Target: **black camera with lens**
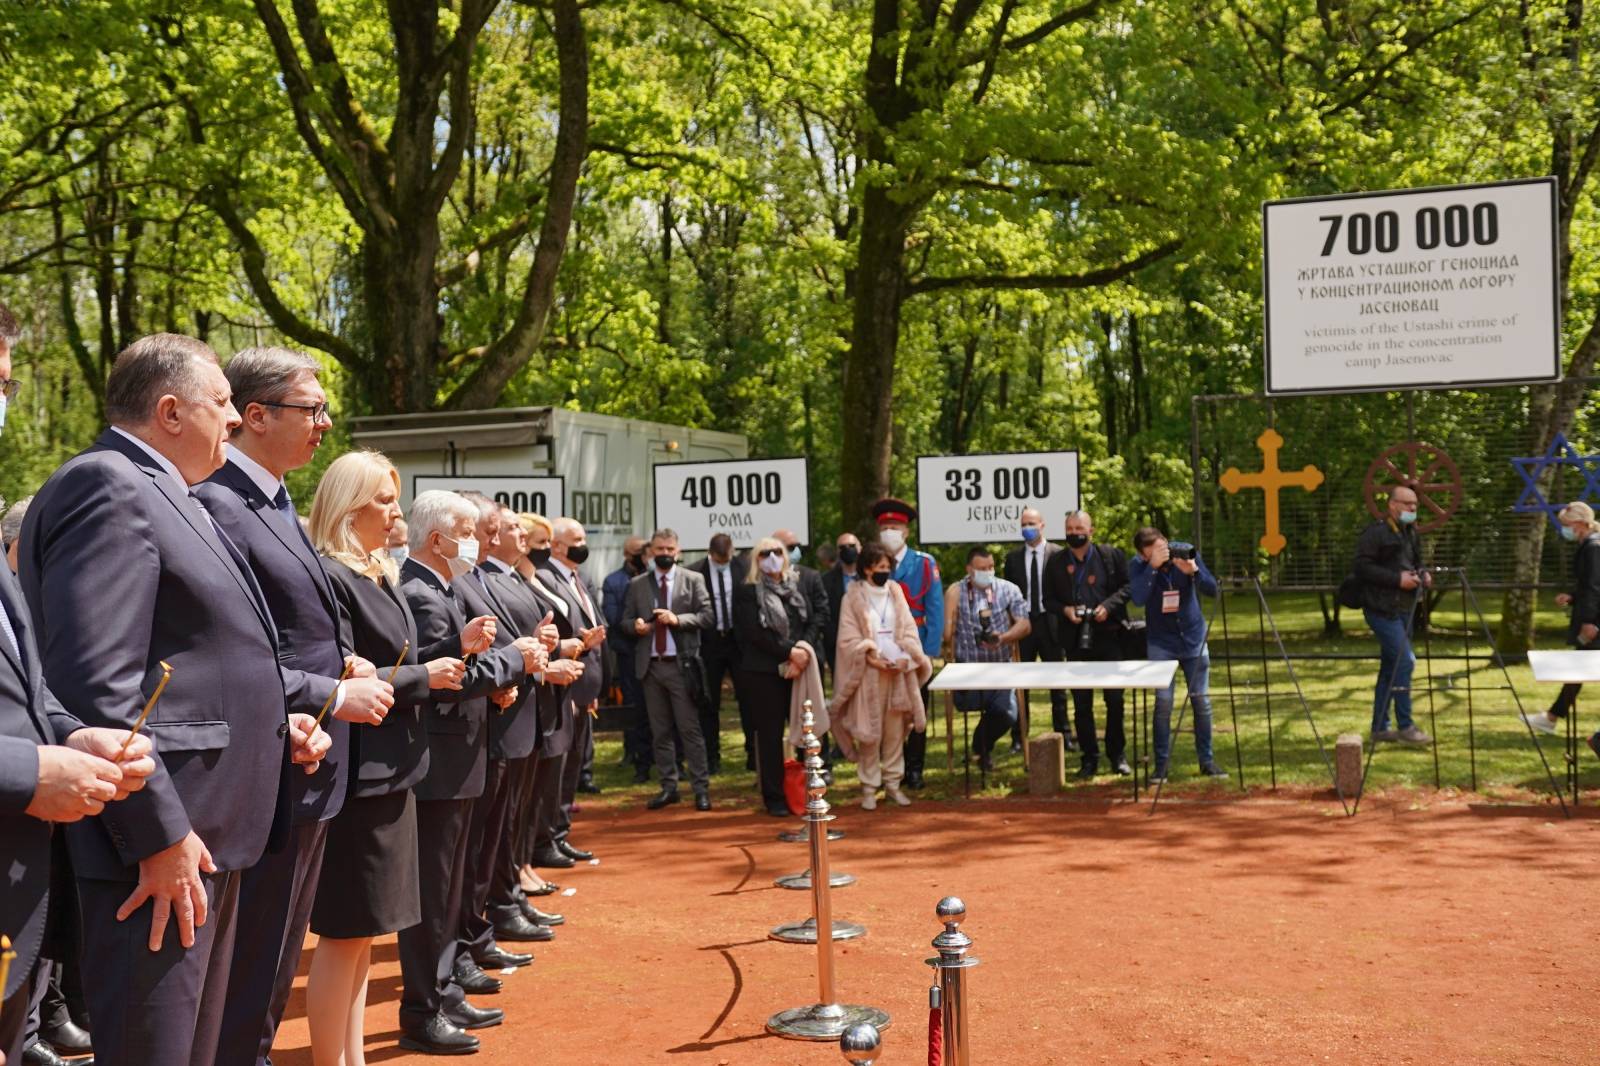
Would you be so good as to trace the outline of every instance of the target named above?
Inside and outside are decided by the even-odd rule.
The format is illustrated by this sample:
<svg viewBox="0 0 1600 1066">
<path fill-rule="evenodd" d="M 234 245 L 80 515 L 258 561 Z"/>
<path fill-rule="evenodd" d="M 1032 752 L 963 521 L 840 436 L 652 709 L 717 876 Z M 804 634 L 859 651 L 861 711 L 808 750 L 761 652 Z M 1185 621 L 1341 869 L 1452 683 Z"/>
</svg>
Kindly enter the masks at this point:
<svg viewBox="0 0 1600 1066">
<path fill-rule="evenodd" d="M 992 612 L 990 608 L 984 607 L 978 612 L 979 622 L 979 631 L 977 635 L 978 643 L 983 646 L 990 647 L 998 646 L 1000 642 L 1000 635 L 992 629 Z"/>
<path fill-rule="evenodd" d="M 1178 560 L 1193 561 L 1196 556 L 1196 548 L 1192 543 L 1177 541 L 1171 541 L 1168 545 L 1169 554 L 1171 559 Z"/>
</svg>

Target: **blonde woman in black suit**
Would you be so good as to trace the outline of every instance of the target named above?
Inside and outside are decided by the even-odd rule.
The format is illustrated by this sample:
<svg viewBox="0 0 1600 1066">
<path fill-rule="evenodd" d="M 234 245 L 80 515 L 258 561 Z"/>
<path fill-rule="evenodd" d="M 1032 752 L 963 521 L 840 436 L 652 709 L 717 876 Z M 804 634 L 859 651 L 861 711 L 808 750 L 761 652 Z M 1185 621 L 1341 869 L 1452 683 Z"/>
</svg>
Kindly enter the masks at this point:
<svg viewBox="0 0 1600 1066">
<path fill-rule="evenodd" d="M 310 929 L 320 936 L 308 977 L 307 1007 L 315 1066 L 361 1066 L 365 1062 L 363 1021 L 372 939 L 416 923 L 420 917 L 414 787 L 428 769 L 428 746 L 420 710 L 432 690 L 459 690 L 465 667 L 455 647 L 418 648 L 415 622 L 398 586 L 396 567 L 383 551 L 391 528 L 400 517 L 398 475 L 391 463 L 377 452 L 356 451 L 334 460 L 320 481 L 310 513 L 310 539 L 321 554 L 341 610 L 344 645 L 375 664 L 386 679 L 393 670 L 394 707 L 380 725 L 352 725 L 356 774 L 343 808 L 332 822 Z"/>
</svg>

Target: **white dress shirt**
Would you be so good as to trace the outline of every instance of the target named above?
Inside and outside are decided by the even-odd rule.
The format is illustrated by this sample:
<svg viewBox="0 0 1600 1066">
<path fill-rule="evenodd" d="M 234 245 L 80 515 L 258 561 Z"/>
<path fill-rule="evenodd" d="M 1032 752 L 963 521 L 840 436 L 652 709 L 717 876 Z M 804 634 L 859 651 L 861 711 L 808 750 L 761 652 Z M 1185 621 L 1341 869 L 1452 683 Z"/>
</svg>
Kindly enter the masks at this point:
<svg viewBox="0 0 1600 1066">
<path fill-rule="evenodd" d="M 225 446 L 227 461 L 239 468 L 263 494 L 268 501 L 275 504 L 279 490 L 285 488 L 283 480 L 277 477 L 240 449 L 229 444 Z"/>
<path fill-rule="evenodd" d="M 665 600 L 668 610 L 671 610 L 678 568 L 675 564 L 671 570 L 665 572 L 667 591 Z M 662 626 L 666 634 L 666 648 L 658 654 L 668 658 L 677 655 L 674 628 L 669 626 Z M 650 577 L 651 598 L 654 604 L 659 596 L 660 584 L 663 574 L 652 566 Z M 652 657 L 657 657 L 654 630 L 649 635 Z"/>
<path fill-rule="evenodd" d="M 164 471 L 169 474 L 185 496 L 189 493 L 190 487 L 181 474 L 175 464 L 144 441 L 119 427 L 112 426 L 111 429 L 136 445 L 157 462 Z"/>
</svg>

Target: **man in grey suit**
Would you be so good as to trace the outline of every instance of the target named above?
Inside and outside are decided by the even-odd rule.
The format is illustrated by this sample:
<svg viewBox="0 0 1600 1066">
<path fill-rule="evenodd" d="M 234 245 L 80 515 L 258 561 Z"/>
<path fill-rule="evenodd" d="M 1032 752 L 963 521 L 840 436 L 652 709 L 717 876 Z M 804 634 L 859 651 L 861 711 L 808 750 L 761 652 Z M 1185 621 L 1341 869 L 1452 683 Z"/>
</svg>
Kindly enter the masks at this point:
<svg viewBox="0 0 1600 1066">
<path fill-rule="evenodd" d="M 62 466 L 37 494 L 24 523 L 20 569 L 24 593 L 38 628 L 44 676 L 65 707 L 87 724 L 129 729 L 170 663 L 171 679 L 145 725 L 160 758 L 145 790 L 67 833 L 81 904 L 84 939 L 93 960 L 82 975 L 101 1066 L 215 1064 L 235 933 L 240 874 L 289 836 L 291 760 L 314 768 L 330 743 L 312 717 L 287 710 L 276 631 L 259 587 L 240 554 L 189 491 L 222 465 L 227 435 L 241 422 L 230 401 L 230 388 L 211 349 L 195 339 L 161 333 L 135 342 L 119 356 L 108 379 L 105 407 L 111 426 L 92 447 Z"/>
<path fill-rule="evenodd" d="M 8 937 L 15 957 L 0 993 L 0 1060 L 20 1061 L 26 1016 L 45 931 L 50 873 L 51 823 L 68 823 L 101 813 L 105 804 L 139 789 L 156 765 L 147 735 L 135 736 L 123 761 L 117 759 L 128 731 L 86 727 L 62 707 L 44 683 L 35 631 L 20 589 L 8 568 L 0 568 L 0 749 L 0 856 L 5 856 L 5 876 L 0 877 L 0 934 Z M 11 349 L 20 334 L 15 318 L 0 304 L 0 417 L 16 388 L 11 378 Z"/>
<path fill-rule="evenodd" d="M 710 810 L 708 763 L 697 701 L 689 685 L 703 683 L 703 677 L 686 675 L 685 666 L 697 667 L 701 632 L 715 627 L 713 608 L 704 578 L 698 572 L 678 566 L 678 535 L 671 529 L 653 532 L 646 554 L 650 566 L 629 584 L 622 624 L 636 635 L 634 673 L 643 683 L 661 792 L 646 804 L 652 811 L 678 801 L 678 779 L 673 731 L 676 727 L 692 781 L 697 811 Z"/>
</svg>

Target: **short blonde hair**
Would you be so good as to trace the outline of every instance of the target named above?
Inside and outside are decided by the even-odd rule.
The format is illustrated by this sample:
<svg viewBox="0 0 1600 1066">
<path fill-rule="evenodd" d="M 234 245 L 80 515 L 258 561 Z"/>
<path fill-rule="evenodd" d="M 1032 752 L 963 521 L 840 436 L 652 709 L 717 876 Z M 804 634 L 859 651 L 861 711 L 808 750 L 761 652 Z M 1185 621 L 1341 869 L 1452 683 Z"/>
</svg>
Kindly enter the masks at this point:
<svg viewBox="0 0 1600 1066">
<path fill-rule="evenodd" d="M 1565 522 L 1581 522 L 1585 524 L 1589 532 L 1600 532 L 1600 522 L 1597 522 L 1594 510 L 1589 504 L 1581 501 L 1575 501 L 1566 505 L 1558 515 L 1558 520 Z"/>
<path fill-rule="evenodd" d="M 551 521 L 541 514 L 530 512 L 522 512 L 517 515 L 519 522 L 525 531 L 531 535 L 536 528 L 541 528 L 553 538 L 553 525 Z"/>
<path fill-rule="evenodd" d="M 777 575 L 771 575 L 781 581 L 787 580 L 791 572 L 791 568 L 787 549 L 783 543 L 772 537 L 764 537 L 757 541 L 751 553 L 750 564 L 747 568 L 746 584 L 755 584 L 759 582 L 764 573 L 759 566 L 762 551 L 777 548 L 784 567 Z"/>
<path fill-rule="evenodd" d="M 332 462 L 319 482 L 310 511 L 309 536 L 317 550 L 373 580 L 386 575 L 393 581 L 397 580 L 397 569 L 385 553 L 370 553 L 357 542 L 353 526 L 353 513 L 372 502 L 387 481 L 399 496 L 400 480 L 396 468 L 383 454 L 370 450 L 358 450 L 344 454 Z"/>
</svg>

